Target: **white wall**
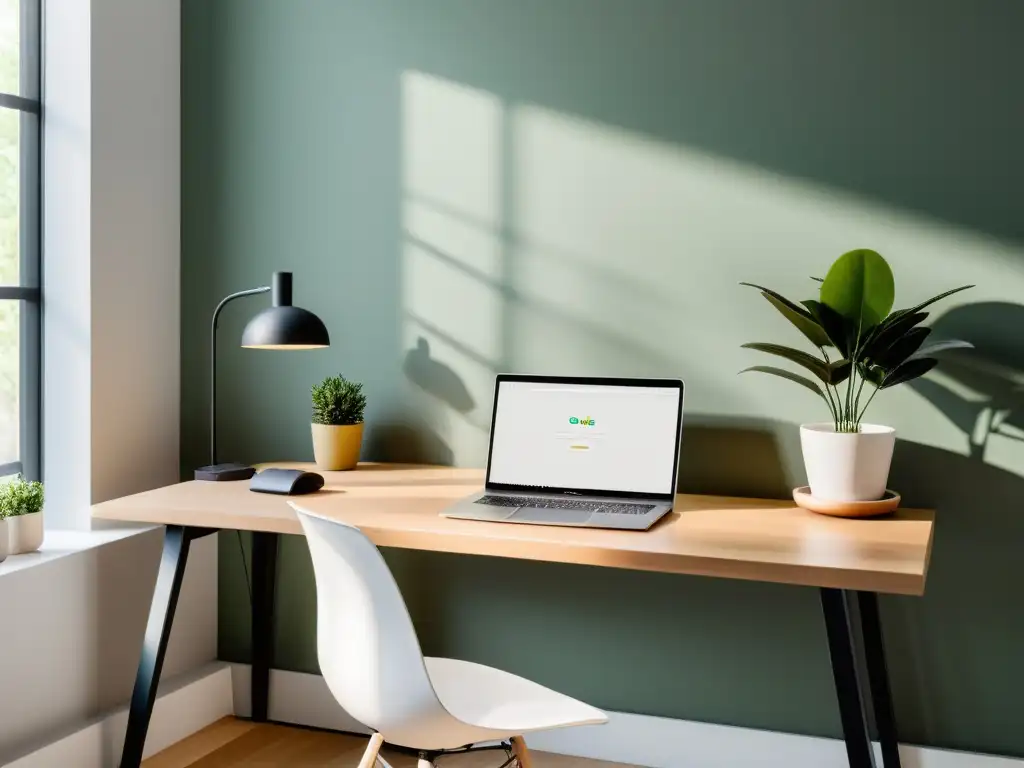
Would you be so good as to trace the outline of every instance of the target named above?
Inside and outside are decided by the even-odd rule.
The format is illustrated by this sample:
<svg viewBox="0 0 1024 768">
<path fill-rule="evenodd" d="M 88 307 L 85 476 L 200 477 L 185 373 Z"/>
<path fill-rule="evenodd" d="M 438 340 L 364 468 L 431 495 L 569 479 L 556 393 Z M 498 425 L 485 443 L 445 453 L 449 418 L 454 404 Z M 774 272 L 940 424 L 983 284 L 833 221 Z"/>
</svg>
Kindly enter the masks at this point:
<svg viewBox="0 0 1024 768">
<path fill-rule="evenodd" d="M 48 493 L 49 524 L 65 528 L 88 528 L 89 504 L 176 481 L 179 464 L 180 380 L 180 13 L 178 0 L 50 0 L 45 4 L 44 135 L 44 457 L 43 464 Z"/>
<path fill-rule="evenodd" d="M 179 470 L 180 354 L 180 10 L 178 0 L 92 0 L 91 263 L 92 503 L 178 481 Z"/>
<path fill-rule="evenodd" d="M 56 527 L 79 527 L 91 500 L 91 444 L 90 437 L 92 384 L 90 354 L 91 332 L 91 86 L 90 3 L 79 0 L 48 0 L 44 5 L 44 49 L 43 236 L 43 469 L 47 492 L 47 523 Z"/>
<path fill-rule="evenodd" d="M 47 0 L 44 4 L 44 87 L 43 462 L 49 549 L 75 537 L 52 529 L 77 529 L 87 538 L 91 503 L 178 481 L 180 400 L 179 183 L 180 151 L 180 10 L 178 0 Z M 152 530 L 7 573 L 0 566 L 0 619 L 3 629 L 0 675 L 0 763 L 126 702 L 130 695 L 160 555 L 162 531 Z M 194 542 L 164 671 L 165 680 L 216 658 L 216 541 L 214 537 Z"/>
</svg>

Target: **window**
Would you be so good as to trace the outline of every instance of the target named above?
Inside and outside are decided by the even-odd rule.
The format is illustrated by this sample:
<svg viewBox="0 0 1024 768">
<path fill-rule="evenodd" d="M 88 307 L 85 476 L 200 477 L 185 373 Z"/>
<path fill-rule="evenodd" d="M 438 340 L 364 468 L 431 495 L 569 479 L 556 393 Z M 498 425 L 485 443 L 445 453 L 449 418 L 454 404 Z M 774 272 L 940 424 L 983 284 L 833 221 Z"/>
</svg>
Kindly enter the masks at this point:
<svg viewBox="0 0 1024 768">
<path fill-rule="evenodd" d="M 41 364 L 40 223 L 40 0 L 0 0 L 0 477 L 20 472 L 30 479 L 40 479 L 40 368 Z"/>
</svg>

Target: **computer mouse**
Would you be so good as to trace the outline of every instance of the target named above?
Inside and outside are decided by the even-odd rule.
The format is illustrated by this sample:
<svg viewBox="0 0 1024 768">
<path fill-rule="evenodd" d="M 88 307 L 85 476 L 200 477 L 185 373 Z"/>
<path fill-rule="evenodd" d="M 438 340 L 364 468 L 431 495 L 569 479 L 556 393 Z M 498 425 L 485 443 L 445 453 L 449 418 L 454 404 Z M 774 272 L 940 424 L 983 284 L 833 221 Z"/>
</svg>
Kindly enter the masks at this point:
<svg viewBox="0 0 1024 768">
<path fill-rule="evenodd" d="M 250 483 L 250 491 L 286 495 L 303 495 L 319 491 L 324 486 L 324 478 L 320 474 L 294 469 L 284 469 L 270 468 L 262 471 L 253 476 Z"/>
</svg>

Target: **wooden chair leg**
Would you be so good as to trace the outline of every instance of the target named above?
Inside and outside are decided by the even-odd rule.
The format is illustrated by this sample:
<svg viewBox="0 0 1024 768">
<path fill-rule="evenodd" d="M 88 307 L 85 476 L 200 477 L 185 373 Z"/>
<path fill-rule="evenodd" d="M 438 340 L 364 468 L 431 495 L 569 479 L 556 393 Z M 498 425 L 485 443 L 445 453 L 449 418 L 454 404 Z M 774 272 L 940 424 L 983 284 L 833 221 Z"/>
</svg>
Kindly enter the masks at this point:
<svg viewBox="0 0 1024 768">
<path fill-rule="evenodd" d="M 374 733 L 371 737 L 369 743 L 359 764 L 358 768 L 374 768 L 378 754 L 383 742 L 383 737 L 378 733 Z"/>
<path fill-rule="evenodd" d="M 520 768 L 533 768 L 533 764 L 531 756 L 525 741 L 522 736 L 518 736 L 511 739 L 512 751 L 518 761 Z"/>
</svg>

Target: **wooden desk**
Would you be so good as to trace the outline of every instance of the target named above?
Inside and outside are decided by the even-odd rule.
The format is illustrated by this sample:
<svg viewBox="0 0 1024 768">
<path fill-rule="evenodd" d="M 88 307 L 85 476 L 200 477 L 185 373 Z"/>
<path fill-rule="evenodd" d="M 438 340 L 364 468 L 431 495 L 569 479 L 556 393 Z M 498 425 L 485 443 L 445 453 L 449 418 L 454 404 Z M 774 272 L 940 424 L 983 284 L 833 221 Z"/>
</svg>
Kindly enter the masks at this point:
<svg viewBox="0 0 1024 768">
<path fill-rule="evenodd" d="M 277 534 L 303 534 L 292 505 L 358 526 L 380 546 L 785 583 L 819 587 L 850 763 L 857 768 L 874 765 L 864 711 L 865 696 L 872 698 L 887 768 L 898 766 L 897 742 L 877 609 L 876 593 L 923 594 L 934 528 L 934 512 L 906 509 L 891 517 L 873 520 L 841 520 L 814 515 L 787 501 L 679 495 L 672 513 L 647 532 L 617 531 L 450 520 L 438 515 L 448 505 L 482 486 L 482 470 L 365 463 L 356 472 L 325 472 L 325 490 L 310 496 L 284 497 L 249 492 L 247 482 L 187 482 L 103 503 L 93 507 L 94 518 L 168 525 L 165 548 L 132 706 L 122 768 L 139 764 L 189 544 L 194 539 L 221 529 L 254 531 L 253 568 L 253 719 L 267 719 Z M 866 651 L 867 679 L 858 671 L 853 650 L 858 635 Z M 308 464 L 274 464 L 311 469 Z"/>
</svg>

